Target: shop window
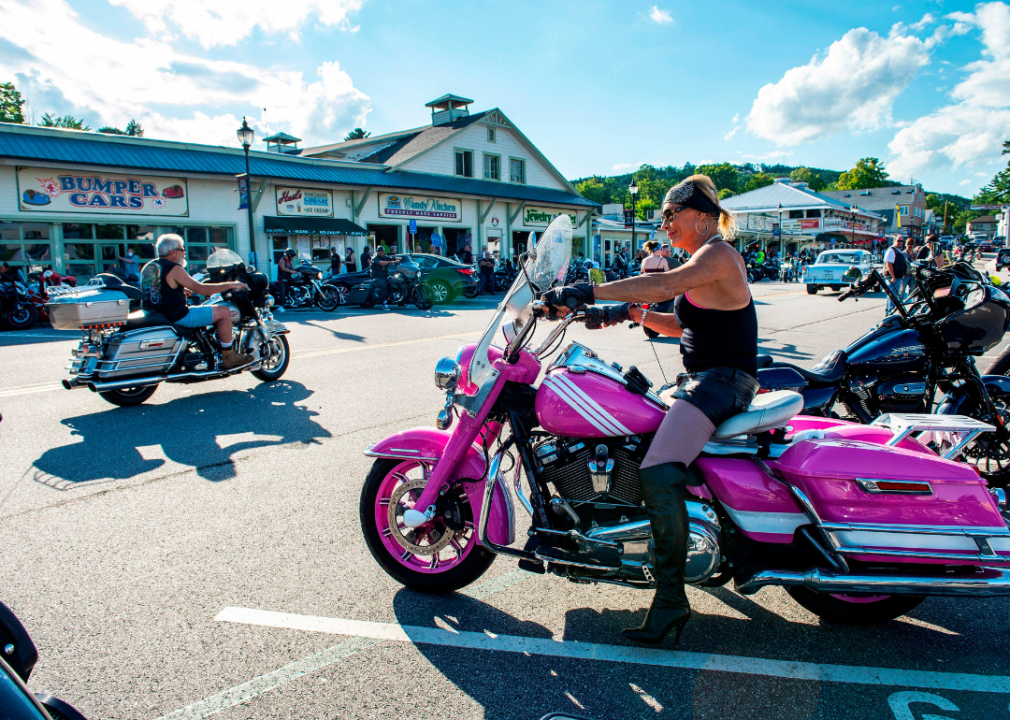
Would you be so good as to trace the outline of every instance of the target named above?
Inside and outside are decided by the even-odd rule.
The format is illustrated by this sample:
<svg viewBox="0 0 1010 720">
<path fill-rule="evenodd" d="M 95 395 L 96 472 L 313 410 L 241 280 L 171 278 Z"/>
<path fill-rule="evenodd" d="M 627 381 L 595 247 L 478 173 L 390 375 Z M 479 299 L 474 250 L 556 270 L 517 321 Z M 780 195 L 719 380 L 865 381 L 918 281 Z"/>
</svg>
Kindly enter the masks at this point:
<svg viewBox="0 0 1010 720">
<path fill-rule="evenodd" d="M 95 245 L 88 243 L 64 243 L 64 251 L 69 261 L 80 260 L 95 260 Z"/>
<path fill-rule="evenodd" d="M 789 210 L 789 219 L 802 219 L 804 216 L 804 210 Z"/>
<path fill-rule="evenodd" d="M 455 175 L 469 178 L 473 178 L 473 151 L 469 150 L 455 150 Z"/>
<path fill-rule="evenodd" d="M 125 235 L 126 227 L 122 225 L 95 225 L 95 238 L 101 240 L 121 240 L 125 239 Z"/>
<path fill-rule="evenodd" d="M 146 241 L 153 244 L 156 240 L 157 230 L 154 226 L 142 226 L 132 225 L 126 227 L 126 239 Z"/>
<path fill-rule="evenodd" d="M 489 143 L 496 143 L 496 128 L 488 126 L 487 131 L 487 137 Z"/>
<path fill-rule="evenodd" d="M 22 223 L 22 231 L 24 240 L 49 240 L 51 237 L 49 224 L 39 223 Z"/>
<path fill-rule="evenodd" d="M 64 239 L 94 239 L 94 226 L 90 224 L 63 223 L 63 235 Z"/>
<path fill-rule="evenodd" d="M 806 212 L 806 218 L 821 218 L 821 209 L 807 209 Z"/>
<path fill-rule="evenodd" d="M 0 244 L 0 262 L 17 263 L 21 262 L 25 259 L 22 253 L 22 245 L 19 243 L 9 243 L 7 244 Z"/>
<path fill-rule="evenodd" d="M 220 245 L 229 245 L 231 234 L 230 228 L 219 228 L 213 227 L 209 228 L 210 240 L 209 240 L 211 244 Z"/>
<path fill-rule="evenodd" d="M 514 183 L 525 184 L 526 180 L 525 171 L 525 161 L 521 159 L 511 158 L 510 161 L 510 182 Z"/>
<path fill-rule="evenodd" d="M 187 243 L 208 243 L 208 229 L 204 227 L 188 227 L 186 237 Z"/>
<path fill-rule="evenodd" d="M 51 232 L 49 224 L 39 223 L 0 222 L 0 261 L 28 272 L 41 267 L 52 267 L 53 257 L 53 246 L 48 242 Z M 29 242 L 33 240 L 42 240 L 47 242 Z"/>
<path fill-rule="evenodd" d="M 490 155 L 486 154 L 483 156 L 484 164 L 484 179 L 498 181 L 500 180 L 500 157 L 496 155 Z"/>
<path fill-rule="evenodd" d="M 6 222 L 0 222 L 0 241 L 15 240 L 21 240 L 20 230 L 20 226 L 18 223 Z"/>
</svg>

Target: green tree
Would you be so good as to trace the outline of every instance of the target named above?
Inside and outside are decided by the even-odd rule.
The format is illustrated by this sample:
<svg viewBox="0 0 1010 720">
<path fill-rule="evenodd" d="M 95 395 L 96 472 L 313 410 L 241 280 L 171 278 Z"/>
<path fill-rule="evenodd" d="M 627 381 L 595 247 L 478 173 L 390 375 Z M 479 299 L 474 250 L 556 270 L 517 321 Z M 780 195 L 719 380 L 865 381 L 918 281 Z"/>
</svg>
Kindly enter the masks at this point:
<svg viewBox="0 0 1010 720">
<path fill-rule="evenodd" d="M 739 173 L 736 167 L 726 162 L 718 164 L 710 164 L 699 166 L 695 172 L 706 175 L 712 179 L 716 186 L 717 190 L 729 189 L 735 192 L 739 190 Z"/>
<path fill-rule="evenodd" d="M 848 190 L 878 188 L 887 186 L 888 175 L 883 164 L 879 159 L 872 157 L 859 159 L 854 168 L 841 174 L 837 184 L 839 190 Z"/>
<path fill-rule="evenodd" d="M 819 191 L 825 187 L 825 182 L 819 175 L 809 168 L 805 167 L 798 167 L 790 172 L 790 178 L 797 182 L 806 182 L 812 191 Z"/>
<path fill-rule="evenodd" d="M 89 131 L 91 128 L 85 125 L 83 120 L 75 118 L 71 115 L 55 116 L 49 113 L 45 113 L 39 125 L 43 127 L 50 127 Z"/>
<path fill-rule="evenodd" d="M 718 191 L 718 196 L 719 200 L 725 199 L 729 197 L 733 197 L 736 193 L 735 193 L 727 188 L 724 188 Z"/>
<path fill-rule="evenodd" d="M 144 130 L 140 123 L 136 119 L 132 119 L 127 123 L 125 134 L 132 137 L 144 137 Z"/>
<path fill-rule="evenodd" d="M 647 219 L 647 211 L 658 209 L 659 204 L 650 198 L 646 197 L 636 201 L 636 217 L 641 220 Z"/>
<path fill-rule="evenodd" d="M 367 138 L 372 134 L 365 131 L 359 127 L 350 132 L 345 136 L 344 141 L 347 141 Z"/>
<path fill-rule="evenodd" d="M 581 196 L 589 200 L 602 204 L 608 203 L 610 197 L 606 187 L 599 179 L 594 177 L 578 183 L 575 185 L 576 189 Z"/>
<path fill-rule="evenodd" d="M 22 109 L 25 103 L 20 94 L 12 83 L 0 83 L 0 122 L 4 122 L 22 124 L 25 122 Z"/>
<path fill-rule="evenodd" d="M 120 135 L 125 136 L 126 134 L 125 132 L 115 127 L 107 126 L 98 129 L 98 132 L 102 134 Z"/>
<path fill-rule="evenodd" d="M 774 183 L 774 179 L 771 175 L 761 172 L 757 172 L 750 176 L 742 189 L 743 192 L 748 192 L 770 185 Z"/>
</svg>

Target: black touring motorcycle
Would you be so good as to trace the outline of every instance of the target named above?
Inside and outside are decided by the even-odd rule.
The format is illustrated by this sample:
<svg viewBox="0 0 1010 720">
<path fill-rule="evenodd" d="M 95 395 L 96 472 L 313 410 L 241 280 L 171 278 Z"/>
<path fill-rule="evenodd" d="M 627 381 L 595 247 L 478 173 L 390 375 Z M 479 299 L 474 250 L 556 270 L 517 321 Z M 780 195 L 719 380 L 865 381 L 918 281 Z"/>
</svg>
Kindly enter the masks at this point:
<svg viewBox="0 0 1010 720">
<path fill-rule="evenodd" d="M 211 297 L 204 304 L 230 309 L 236 352 L 253 355 L 254 361 L 248 365 L 226 370 L 222 368 L 222 351 L 213 327 L 185 328 L 170 323 L 163 314 L 147 310 L 130 311 L 142 300 L 141 290 L 110 274 L 97 275 L 88 285 L 76 288 L 57 286 L 48 289 L 49 298 L 46 306 L 55 329 L 80 329 L 84 336 L 73 354 L 69 378 L 63 380 L 64 388 L 71 389 L 86 387 L 117 406 L 139 405 L 150 398 L 162 382 L 193 383 L 227 377 L 247 370 L 264 382 L 277 381 L 286 371 L 290 357 L 286 326 L 274 320 L 270 308 L 273 300 L 267 292 L 268 281 L 263 274 L 249 271 L 237 254 L 229 250 L 218 250 L 208 258 L 206 274 L 210 282 L 244 282 L 250 290 L 230 290 Z"/>
<path fill-rule="evenodd" d="M 341 304 L 342 300 L 338 288 L 322 283 L 323 273 L 321 269 L 307 262 L 296 268 L 287 283 L 287 291 L 285 297 L 279 297 L 279 284 L 275 284 L 274 290 L 280 304 L 287 308 L 294 308 L 307 307 L 314 304 L 324 311 L 332 312 Z"/>
<path fill-rule="evenodd" d="M 963 453 L 993 485 L 1010 486 L 1010 376 L 980 374 L 974 360 L 999 342 L 1010 324 L 1010 297 L 966 262 L 942 269 L 914 266 L 911 273 L 916 287 L 903 304 L 876 269 L 862 275 L 853 267 L 845 276 L 854 282 L 838 299 L 857 298 L 878 287 L 886 293 L 898 310 L 844 349 L 834 351 L 809 370 L 775 360 L 770 356 L 759 356 L 759 378 L 763 392 L 789 389 L 804 395 L 803 414 L 845 418 L 865 425 L 890 412 L 965 415 L 996 426 L 997 431 L 980 435 Z"/>
</svg>

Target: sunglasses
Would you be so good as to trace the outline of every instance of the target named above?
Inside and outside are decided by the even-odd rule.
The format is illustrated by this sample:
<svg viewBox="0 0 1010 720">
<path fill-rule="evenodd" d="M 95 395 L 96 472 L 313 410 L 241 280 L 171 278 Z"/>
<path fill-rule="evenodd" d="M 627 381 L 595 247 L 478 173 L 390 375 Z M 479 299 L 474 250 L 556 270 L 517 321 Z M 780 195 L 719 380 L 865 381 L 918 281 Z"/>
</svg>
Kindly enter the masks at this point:
<svg viewBox="0 0 1010 720">
<path fill-rule="evenodd" d="M 664 210 L 662 214 L 662 224 L 665 225 L 673 222 L 676 218 L 677 214 L 689 208 L 686 206 L 680 206 L 670 209 Z"/>
</svg>

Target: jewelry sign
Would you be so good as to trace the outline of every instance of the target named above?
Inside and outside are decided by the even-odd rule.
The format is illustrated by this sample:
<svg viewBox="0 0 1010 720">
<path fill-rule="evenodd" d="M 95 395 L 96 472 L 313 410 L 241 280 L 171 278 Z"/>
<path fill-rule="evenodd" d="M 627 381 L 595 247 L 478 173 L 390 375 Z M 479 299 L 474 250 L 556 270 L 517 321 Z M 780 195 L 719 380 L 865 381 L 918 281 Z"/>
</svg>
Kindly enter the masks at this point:
<svg viewBox="0 0 1010 720">
<path fill-rule="evenodd" d="M 277 215 L 282 216 L 333 217 L 333 210 L 332 191 L 324 190 L 284 187 L 276 187 L 276 199 Z"/>
<path fill-rule="evenodd" d="M 17 171 L 19 206 L 23 212 L 68 212 L 77 213 L 188 216 L 188 199 L 187 184 L 185 178 L 173 178 L 58 170 L 42 168 L 19 167 Z"/>
<path fill-rule="evenodd" d="M 417 218 L 434 219 L 444 222 L 462 222 L 462 201 L 458 198 L 444 198 L 403 194 L 389 194 L 379 193 L 378 198 L 378 213 L 381 218 Z"/>
</svg>

